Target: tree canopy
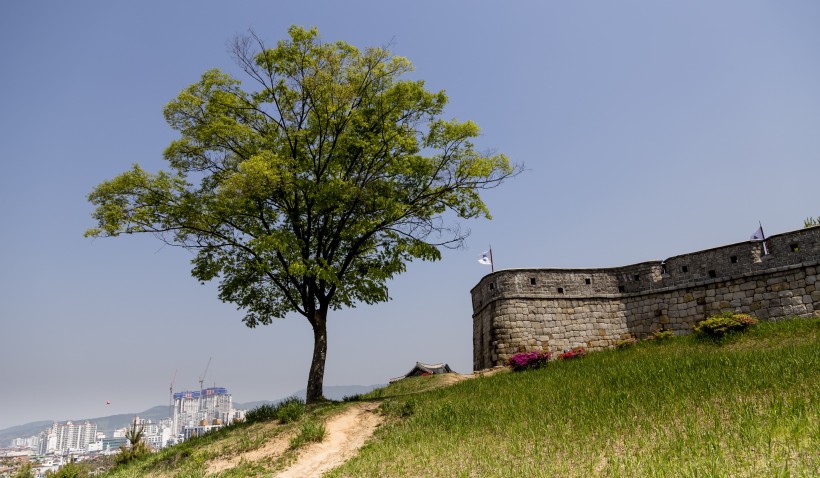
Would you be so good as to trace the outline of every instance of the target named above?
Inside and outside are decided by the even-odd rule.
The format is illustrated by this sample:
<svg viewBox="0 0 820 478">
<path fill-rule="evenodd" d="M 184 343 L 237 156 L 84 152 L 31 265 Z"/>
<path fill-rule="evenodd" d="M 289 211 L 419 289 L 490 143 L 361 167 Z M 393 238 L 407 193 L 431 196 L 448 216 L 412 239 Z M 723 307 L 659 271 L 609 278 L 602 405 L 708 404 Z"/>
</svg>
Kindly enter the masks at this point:
<svg viewBox="0 0 820 478">
<path fill-rule="evenodd" d="M 314 353 L 308 381 L 308 403 L 321 398 L 327 342 L 326 321 L 329 310 L 388 301 L 387 280 L 404 271 L 408 260 L 439 260 L 441 247 L 458 247 L 468 234 L 459 227 L 458 219 L 491 218 L 479 192 L 494 187 L 521 170 L 504 155 L 477 151 L 472 141 L 480 132 L 475 122 L 441 119 L 448 98 L 443 91 L 427 92 L 423 81 L 400 78 L 412 69 L 411 62 L 380 47 L 360 50 L 344 42 L 324 43 L 315 29 L 289 28 L 289 38 L 268 49 L 255 33 L 237 38 L 231 43 L 233 56 L 254 87 L 246 90 L 240 81 L 217 69 L 209 70 L 165 107 L 165 119 L 180 135 L 163 153 L 171 169 L 150 174 L 135 164 L 131 170 L 98 185 L 89 195 L 97 227 L 87 230 L 87 237 L 151 232 L 166 243 L 194 250 L 192 275 L 201 281 L 218 280 L 220 300 L 236 304 L 245 314 L 243 321 L 250 328 L 295 311 L 306 318 L 314 330 Z"/>
</svg>

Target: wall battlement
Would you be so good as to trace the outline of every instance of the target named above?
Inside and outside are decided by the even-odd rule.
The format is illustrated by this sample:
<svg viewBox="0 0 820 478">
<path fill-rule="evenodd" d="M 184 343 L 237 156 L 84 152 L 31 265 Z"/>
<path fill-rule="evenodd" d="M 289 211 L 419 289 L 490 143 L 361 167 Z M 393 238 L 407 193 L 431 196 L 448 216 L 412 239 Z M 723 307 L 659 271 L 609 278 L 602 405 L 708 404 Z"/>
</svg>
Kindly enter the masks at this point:
<svg viewBox="0 0 820 478">
<path fill-rule="evenodd" d="M 502 270 L 485 276 L 472 290 L 474 354 L 474 369 L 478 370 L 505 363 L 509 356 L 520 351 L 541 350 L 558 351 L 576 346 L 598 349 L 612 346 L 616 341 L 631 335 L 641 337 L 663 328 L 679 334 L 688 333 L 697 322 L 714 313 L 724 310 L 735 310 L 748 313 L 765 320 L 774 320 L 788 316 L 820 315 L 820 286 L 816 285 L 820 261 L 820 227 L 812 227 L 769 237 L 766 241 L 769 254 L 764 256 L 762 242 L 744 242 L 671 257 L 663 261 L 651 261 L 622 267 L 590 269 L 518 269 Z"/>
</svg>

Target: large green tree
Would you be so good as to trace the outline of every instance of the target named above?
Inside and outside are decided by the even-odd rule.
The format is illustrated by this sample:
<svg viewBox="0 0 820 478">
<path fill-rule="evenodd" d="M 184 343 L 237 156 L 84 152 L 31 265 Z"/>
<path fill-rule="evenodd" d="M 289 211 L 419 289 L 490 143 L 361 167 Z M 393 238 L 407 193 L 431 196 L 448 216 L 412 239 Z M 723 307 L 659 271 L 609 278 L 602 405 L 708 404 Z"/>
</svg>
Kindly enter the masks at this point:
<svg viewBox="0 0 820 478">
<path fill-rule="evenodd" d="M 233 303 L 245 312 L 244 323 L 251 328 L 295 311 L 305 317 L 314 331 L 314 348 L 307 386 L 307 402 L 321 399 L 327 344 L 328 311 L 389 300 L 386 281 L 404 270 L 408 260 L 439 260 L 441 247 L 458 247 L 467 235 L 459 227 L 458 218 L 491 217 L 478 192 L 498 185 L 521 169 L 502 154 L 477 152 L 471 140 L 480 133 L 475 123 L 440 119 L 447 98 L 444 92 L 427 92 L 423 82 L 400 78 L 412 69 L 410 62 L 380 47 L 360 50 L 344 42 L 323 43 L 315 29 L 289 28 L 289 38 L 268 49 L 255 34 L 234 39 L 231 52 L 254 88 L 246 90 L 238 80 L 217 69 L 209 70 L 164 108 L 167 123 L 181 135 L 164 150 L 171 170 L 150 174 L 138 166 L 97 186 L 89 196 L 97 226 L 85 232 L 88 237 L 151 232 L 167 243 L 196 251 L 191 275 L 202 281 L 218 280 L 220 300 Z"/>
</svg>

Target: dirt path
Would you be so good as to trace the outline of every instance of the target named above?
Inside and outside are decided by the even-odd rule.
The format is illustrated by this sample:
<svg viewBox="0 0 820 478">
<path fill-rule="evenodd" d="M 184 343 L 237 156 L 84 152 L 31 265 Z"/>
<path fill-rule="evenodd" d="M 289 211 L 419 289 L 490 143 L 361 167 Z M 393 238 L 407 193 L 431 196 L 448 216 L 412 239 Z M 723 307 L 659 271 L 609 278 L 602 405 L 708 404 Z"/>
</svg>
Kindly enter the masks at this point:
<svg viewBox="0 0 820 478">
<path fill-rule="evenodd" d="M 300 451 L 296 462 L 291 467 L 274 476 L 281 478 L 317 477 L 349 460 L 374 432 L 377 426 L 383 422 L 383 417 L 375 411 L 379 403 L 369 402 L 354 403 L 339 414 L 329 418 L 325 424 L 326 436 L 322 442 L 310 445 Z M 234 467 L 243 462 L 254 462 L 267 458 L 274 458 L 280 456 L 287 451 L 293 433 L 274 437 L 260 448 L 229 458 L 219 459 L 209 462 L 206 474 L 214 474 Z M 437 386 L 448 386 L 464 380 L 486 375 L 491 375 L 507 369 L 503 366 L 476 374 L 447 374 L 441 377 Z"/>
<path fill-rule="evenodd" d="M 330 417 L 325 424 L 326 430 L 325 439 L 320 443 L 309 445 L 299 452 L 297 461 L 289 468 L 274 476 L 281 477 L 316 477 L 350 459 L 371 435 L 383 420 L 382 416 L 375 412 L 378 403 L 358 403 L 350 406 L 340 414 Z M 242 462 L 254 462 L 267 458 L 280 456 L 287 451 L 292 433 L 278 436 L 270 440 L 262 447 L 230 458 L 214 460 L 208 464 L 206 474 L 211 475 L 233 468 Z"/>
<path fill-rule="evenodd" d="M 373 433 L 378 425 L 383 421 L 383 417 L 374 411 L 379 404 L 373 403 L 359 403 L 351 406 L 341 414 L 331 417 L 326 423 L 326 437 L 322 442 L 310 445 L 300 452 L 296 463 L 275 477 L 282 478 L 292 478 L 315 477 L 321 476 L 325 472 L 342 464 L 353 456 L 364 443 Z"/>
<path fill-rule="evenodd" d="M 243 461 L 254 462 L 270 456 L 280 456 L 288 449 L 290 436 L 276 436 L 265 444 L 265 445 L 257 449 L 229 458 L 218 459 L 210 462 L 205 473 L 208 475 L 215 474 L 233 468 Z"/>
</svg>

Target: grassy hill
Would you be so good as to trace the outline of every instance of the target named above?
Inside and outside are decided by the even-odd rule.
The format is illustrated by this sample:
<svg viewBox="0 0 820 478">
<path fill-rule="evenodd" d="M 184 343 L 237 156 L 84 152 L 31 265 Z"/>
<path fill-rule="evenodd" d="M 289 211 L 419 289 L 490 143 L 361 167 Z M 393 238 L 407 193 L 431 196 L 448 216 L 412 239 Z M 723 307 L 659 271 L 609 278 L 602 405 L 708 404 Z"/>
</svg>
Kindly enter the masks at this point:
<svg viewBox="0 0 820 478">
<path fill-rule="evenodd" d="M 377 401 L 387 420 L 354 458 L 325 476 L 335 477 L 476 476 L 485 477 L 562 476 L 820 476 L 820 318 L 758 324 L 743 335 L 719 343 L 700 341 L 691 336 L 641 343 L 630 348 L 593 353 L 582 359 L 550 362 L 544 369 L 492 375 L 437 388 L 448 376 L 411 378 L 361 396 L 361 400 Z M 331 403 L 286 426 L 269 423 L 239 426 L 156 454 L 147 461 L 113 472 L 107 476 L 204 476 L 210 461 L 260 448 L 279 434 L 291 433 L 303 422 L 321 420 L 351 404 Z M 214 476 L 269 476 L 295 459 L 296 451 L 290 450 L 264 463 L 249 464 L 236 459 L 240 466 Z"/>
</svg>

